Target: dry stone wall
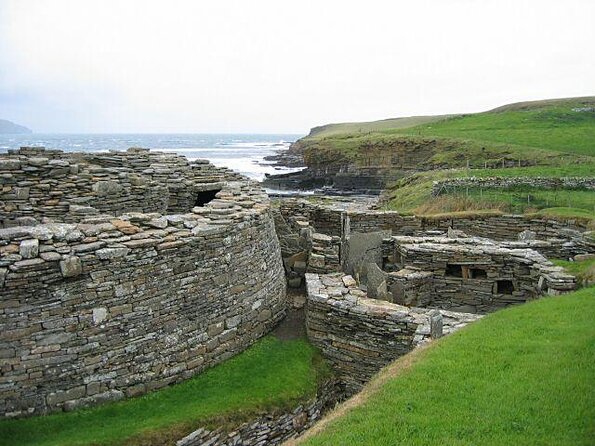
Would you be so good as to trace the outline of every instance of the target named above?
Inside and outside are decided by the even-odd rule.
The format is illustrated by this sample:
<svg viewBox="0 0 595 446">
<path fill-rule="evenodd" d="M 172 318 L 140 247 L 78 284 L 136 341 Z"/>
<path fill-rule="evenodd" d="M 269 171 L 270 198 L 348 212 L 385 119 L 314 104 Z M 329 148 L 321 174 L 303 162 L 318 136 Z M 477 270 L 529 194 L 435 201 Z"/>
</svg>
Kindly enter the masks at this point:
<svg viewBox="0 0 595 446">
<path fill-rule="evenodd" d="M 203 160 L 188 162 L 185 158 L 172 153 L 157 152 L 146 149 L 130 149 L 124 152 L 81 154 L 41 148 L 23 148 L 0 155 L 0 227 L 36 224 L 42 222 L 75 222 L 87 217 L 104 213 L 116 216 L 126 212 L 186 213 L 195 206 L 198 192 L 212 190 L 216 192 L 221 189 L 223 182 L 241 180 L 240 176 L 225 169 L 217 168 Z"/>
<path fill-rule="evenodd" d="M 124 397 L 138 395 L 187 378 L 240 352 L 271 329 L 285 313 L 285 279 L 268 198 L 260 188 L 248 181 L 228 182 L 220 184 L 222 189 L 210 203 L 176 215 L 130 212 L 117 217 L 106 215 L 81 216 L 76 223 L 51 223 L 0 229 L 0 394 L 0 415 L 5 416 L 23 416 L 77 408 Z"/>
<path fill-rule="evenodd" d="M 459 312 L 484 313 L 537 298 L 544 294 L 558 294 L 572 290 L 576 287 L 575 278 L 550 262 L 533 249 L 512 249 L 503 244 L 496 244 L 488 240 L 475 238 L 413 237 L 391 237 L 388 243 L 393 244 L 393 253 L 389 260 L 399 266 L 400 270 L 385 274 L 386 286 L 394 302 L 406 305 L 454 310 Z"/>
<path fill-rule="evenodd" d="M 411 308 L 384 301 L 368 298 L 366 293 L 358 288 L 354 278 L 339 273 L 326 275 L 306 274 L 307 287 L 306 322 L 308 336 L 312 343 L 321 349 L 323 354 L 330 362 L 340 378 L 350 391 L 357 391 L 381 368 L 421 344 L 433 338 L 441 337 L 445 331 L 445 324 L 448 323 L 447 333 L 481 316 L 475 315 L 459 315 L 449 311 L 446 320 L 439 311 L 417 308 Z"/>
<path fill-rule="evenodd" d="M 551 189 L 595 190 L 595 178 L 571 177 L 552 178 L 550 177 L 469 177 L 465 178 L 455 178 L 439 181 L 435 181 L 432 187 L 432 195 L 435 196 L 455 190 L 467 188 L 508 189 L 521 187 L 526 188 Z"/>
<path fill-rule="evenodd" d="M 282 216 L 298 215 L 306 219 L 319 232 L 344 239 L 351 233 L 366 233 L 390 230 L 394 236 L 421 236 L 429 234 L 445 234 L 449 228 L 461 231 L 471 236 L 486 237 L 499 241 L 516 241 L 522 231 L 531 231 L 536 239 L 532 243 L 532 247 L 548 257 L 569 258 L 578 254 L 595 253 L 595 241 L 585 234 L 588 230 L 586 223 L 571 219 L 562 221 L 541 217 L 532 218 L 518 215 L 497 215 L 466 217 L 446 217 L 428 218 L 402 215 L 395 211 L 348 211 L 330 208 L 303 200 L 283 200 L 279 208 Z"/>
<path fill-rule="evenodd" d="M 280 444 L 287 440 L 296 437 L 308 429 L 339 401 L 343 399 L 343 387 L 338 381 L 331 381 L 324 384 L 315 399 L 305 404 L 300 405 L 290 412 L 266 415 L 241 425 L 229 432 L 218 429 L 214 431 L 202 428 L 195 431 L 177 442 L 175 446 L 271 446 Z"/>
</svg>

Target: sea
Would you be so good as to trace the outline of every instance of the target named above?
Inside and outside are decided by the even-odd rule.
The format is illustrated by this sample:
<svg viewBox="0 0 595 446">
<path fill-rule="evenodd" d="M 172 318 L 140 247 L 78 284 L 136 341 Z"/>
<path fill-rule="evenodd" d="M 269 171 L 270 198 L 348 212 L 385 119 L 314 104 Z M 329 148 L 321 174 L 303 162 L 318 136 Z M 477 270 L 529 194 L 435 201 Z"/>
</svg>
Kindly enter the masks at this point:
<svg viewBox="0 0 595 446">
<path fill-rule="evenodd" d="M 112 150 L 125 150 L 131 147 L 139 147 L 168 152 L 173 152 L 186 156 L 189 160 L 206 159 L 220 167 L 228 167 L 257 181 L 262 181 L 266 174 L 280 174 L 298 171 L 302 169 L 273 166 L 274 162 L 265 161 L 264 157 L 289 149 L 289 144 L 304 135 L 288 134 L 22 134 L 0 135 L 0 153 L 24 146 L 41 146 L 51 149 L 60 149 L 66 151 L 105 152 Z"/>
</svg>

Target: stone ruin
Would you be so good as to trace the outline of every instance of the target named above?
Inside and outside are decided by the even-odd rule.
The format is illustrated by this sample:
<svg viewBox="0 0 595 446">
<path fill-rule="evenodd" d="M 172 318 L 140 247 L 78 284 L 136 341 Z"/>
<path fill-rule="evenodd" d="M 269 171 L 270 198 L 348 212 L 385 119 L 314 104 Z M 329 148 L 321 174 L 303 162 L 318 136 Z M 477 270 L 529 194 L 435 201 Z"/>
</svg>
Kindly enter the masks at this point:
<svg viewBox="0 0 595 446">
<path fill-rule="evenodd" d="M 0 412 L 4 417 L 24 416 L 77 408 L 144 393 L 187 378 L 242 351 L 272 328 L 285 314 L 285 280 L 268 197 L 258 185 L 230 171 L 214 167 L 204 161 L 189 162 L 182 156 L 136 149 L 102 154 L 74 154 L 53 150 L 23 149 L 0 156 L 0 177 L 2 181 L 0 245 L 0 355 L 2 370 L 0 381 Z"/>
<path fill-rule="evenodd" d="M 486 313 L 548 294 L 565 292 L 574 288 L 574 279 L 552 265 L 543 255 L 568 256 L 595 252 L 595 247 L 579 221 L 567 224 L 542 219 L 524 220 L 509 215 L 470 220 L 427 220 L 391 212 L 336 209 L 297 200 L 285 200 L 274 209 L 262 188 L 240 175 L 199 160 L 190 162 L 177 154 L 137 149 L 99 153 L 73 153 L 37 148 L 23 148 L 0 155 L 0 359 L 0 415 L 7 417 L 26 416 L 79 408 L 144 393 L 190 377 L 242 351 L 282 319 L 286 310 L 285 285 L 307 287 L 306 320 L 308 336 L 322 351 L 350 391 L 358 390 L 379 368 L 421 344 L 458 329 Z M 220 433 L 205 431 L 192 437 L 189 444 Z M 281 417 L 276 428 L 285 432 L 293 417 Z M 499 242 L 475 237 L 487 233 Z M 248 437 L 258 435 L 247 427 Z"/>
<path fill-rule="evenodd" d="M 499 241 L 469 236 L 459 229 L 446 228 L 441 232 L 435 225 L 427 229 L 416 217 L 404 217 L 395 212 L 365 211 L 348 212 L 297 201 L 283 201 L 274 216 L 280 240 L 287 277 L 297 286 L 305 279 L 307 291 L 306 318 L 308 338 L 318 346 L 351 391 L 356 391 L 383 366 L 431 339 L 438 338 L 480 318 L 483 314 L 540 297 L 546 294 L 555 295 L 573 290 L 576 285 L 575 278 L 553 264 L 534 248 L 556 249 L 550 240 L 535 240 L 535 233 L 526 228 L 515 241 Z M 572 231 L 573 242 L 566 241 L 564 252 L 588 250 L 593 247 L 587 243 L 575 243 L 582 238 Z"/>
</svg>

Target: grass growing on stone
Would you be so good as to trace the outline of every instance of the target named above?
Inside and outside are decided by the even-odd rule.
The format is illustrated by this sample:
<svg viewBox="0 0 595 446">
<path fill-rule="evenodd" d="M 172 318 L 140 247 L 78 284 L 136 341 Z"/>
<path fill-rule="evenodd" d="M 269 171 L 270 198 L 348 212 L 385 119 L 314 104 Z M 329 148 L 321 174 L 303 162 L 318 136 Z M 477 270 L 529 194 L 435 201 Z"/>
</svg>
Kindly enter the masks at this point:
<svg viewBox="0 0 595 446">
<path fill-rule="evenodd" d="M 195 429 L 213 422 L 217 425 L 245 420 L 263 411 L 285 409 L 313 396 L 320 381 L 328 372 L 319 358 L 315 349 L 304 339 L 282 341 L 272 336 L 267 336 L 239 355 L 187 381 L 144 396 L 84 410 L 25 419 L 0 421 L 0 444 L 5 445 L 126 445 L 172 444 Z"/>
<path fill-rule="evenodd" d="M 595 436 L 595 324 L 595 288 L 586 288 L 574 293 L 558 297 L 549 297 L 494 313 L 456 333 L 435 343 L 424 350 L 405 356 L 385 369 L 362 393 L 332 414 L 300 443 L 312 446 L 333 446 L 363 444 L 372 445 L 591 445 Z"/>
<path fill-rule="evenodd" d="M 595 258 L 590 259 L 579 261 L 572 261 L 556 259 L 552 259 L 552 262 L 556 265 L 563 267 L 569 274 L 574 275 L 577 279 L 578 286 L 586 286 L 595 284 Z"/>
</svg>

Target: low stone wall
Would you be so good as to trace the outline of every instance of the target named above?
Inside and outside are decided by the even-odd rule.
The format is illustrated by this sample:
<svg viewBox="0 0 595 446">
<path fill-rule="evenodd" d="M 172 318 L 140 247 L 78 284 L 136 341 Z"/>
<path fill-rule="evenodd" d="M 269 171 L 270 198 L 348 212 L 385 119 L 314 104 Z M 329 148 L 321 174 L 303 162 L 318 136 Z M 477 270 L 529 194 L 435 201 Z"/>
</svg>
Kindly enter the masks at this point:
<svg viewBox="0 0 595 446">
<path fill-rule="evenodd" d="M 299 406 L 292 411 L 280 414 L 266 415 L 245 423 L 229 432 L 220 430 L 211 431 L 207 429 L 199 429 L 177 442 L 176 446 L 268 446 L 277 445 L 297 436 L 313 426 L 315 422 L 321 418 L 323 414 L 336 405 L 344 396 L 342 385 L 336 381 L 332 381 L 323 385 L 318 395 L 313 401 Z"/>
<path fill-rule="evenodd" d="M 543 189 L 555 189 L 595 190 L 595 178 L 567 177 L 558 178 L 544 177 L 468 177 L 466 178 L 456 178 L 439 181 L 435 181 L 432 187 L 432 195 L 435 196 L 455 190 L 467 188 L 504 189 L 510 189 L 519 187 Z"/>
<path fill-rule="evenodd" d="M 266 194 L 250 182 L 227 183 L 214 201 L 187 214 L 171 215 L 129 213 L 119 217 L 100 217 L 83 220 L 77 224 L 51 224 L 0 229 L 0 357 L 2 373 L 0 379 L 0 415 L 5 416 L 23 416 L 79 407 L 143 393 L 189 377 L 240 352 L 265 333 L 285 314 L 285 282 L 278 244 Z"/>
<path fill-rule="evenodd" d="M 442 316 L 436 310 L 413 309 L 383 301 L 367 298 L 366 293 L 358 288 L 352 278 L 339 273 L 326 275 L 306 274 L 307 288 L 306 323 L 308 336 L 311 342 L 318 347 L 329 361 L 349 390 L 356 391 L 381 368 L 397 358 L 409 352 L 416 346 L 432 337 L 442 337 L 443 323 Z"/>
</svg>

